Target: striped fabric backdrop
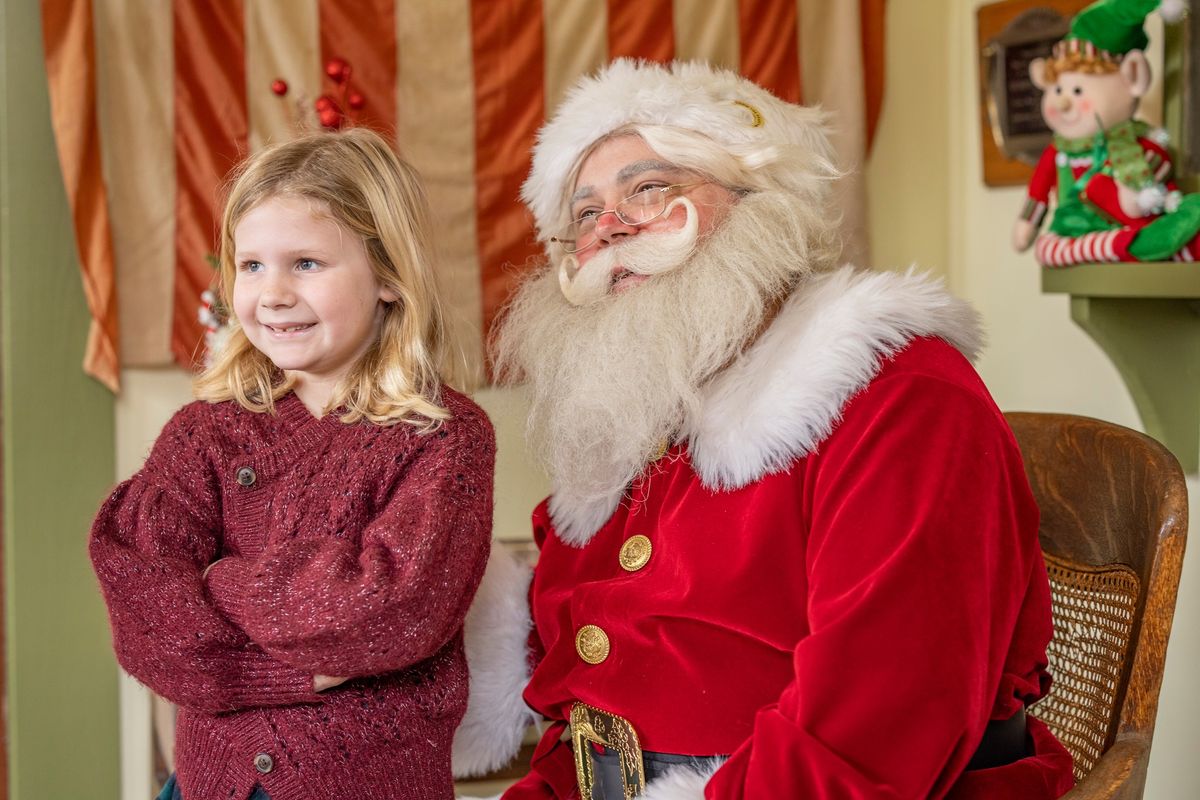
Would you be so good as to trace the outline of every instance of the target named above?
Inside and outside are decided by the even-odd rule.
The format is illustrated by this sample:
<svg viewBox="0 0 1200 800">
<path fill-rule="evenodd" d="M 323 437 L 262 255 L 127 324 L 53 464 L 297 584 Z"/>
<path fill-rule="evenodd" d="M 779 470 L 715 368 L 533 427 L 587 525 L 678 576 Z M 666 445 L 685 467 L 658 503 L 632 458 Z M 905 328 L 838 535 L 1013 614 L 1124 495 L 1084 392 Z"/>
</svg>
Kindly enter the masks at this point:
<svg viewBox="0 0 1200 800">
<path fill-rule="evenodd" d="M 788 100 L 820 103 L 837 114 L 836 147 L 848 167 L 861 161 L 881 103 L 883 0 L 351 0 L 42 0 L 45 49 L 56 137 L 75 224 L 88 303 L 95 319 L 84 368 L 115 389 L 120 366 L 194 365 L 202 353 L 201 294 L 212 283 L 219 187 L 230 168 L 249 152 L 293 134 L 297 105 L 331 90 L 322 65 L 337 56 L 353 65 L 351 83 L 367 102 L 356 120 L 395 137 L 400 152 L 423 172 L 434 209 L 445 291 L 455 316 L 455 336 L 476 368 L 483 364 L 483 335 L 536 251 L 530 217 L 516 200 L 536 131 L 575 79 L 618 55 L 655 59 L 703 59 L 737 70 Z M 851 178 L 842 190 L 850 252 L 864 253 L 861 187 Z M 287 98 L 276 97 L 270 86 L 278 77 L 290 84 Z"/>
</svg>

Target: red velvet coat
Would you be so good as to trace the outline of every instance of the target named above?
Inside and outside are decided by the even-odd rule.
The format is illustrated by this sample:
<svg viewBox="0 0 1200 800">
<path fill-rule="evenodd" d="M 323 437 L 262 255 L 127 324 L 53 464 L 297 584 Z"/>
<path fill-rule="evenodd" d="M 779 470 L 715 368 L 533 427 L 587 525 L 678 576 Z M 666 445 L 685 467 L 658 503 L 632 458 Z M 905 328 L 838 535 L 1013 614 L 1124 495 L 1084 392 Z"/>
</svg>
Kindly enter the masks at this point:
<svg viewBox="0 0 1200 800">
<path fill-rule="evenodd" d="M 534 757 L 531 774 L 504 795 L 505 800 L 572 797 L 575 782 L 571 748 L 559 739 L 572 702 L 583 701 L 629 718 L 648 751 L 731 756 L 715 773 L 671 786 L 651 784 L 647 798 L 1053 798 L 1071 787 L 1070 757 L 1041 723 L 1030 718 L 1032 756 L 1009 766 L 963 774 L 989 720 L 1006 718 L 1047 691 L 1045 647 L 1051 635 L 1048 586 L 1037 540 L 1037 513 L 1012 434 L 966 358 L 934 333 L 972 349 L 972 321 L 955 302 L 916 279 L 842 271 L 795 297 L 756 347 L 719 382 L 688 434 L 621 496 L 613 514 L 581 547 L 565 543 L 555 531 L 570 512 L 549 513 L 544 502 L 533 515 L 540 556 L 531 592 L 539 660 L 524 695 L 529 705 L 553 721 Z M 604 629 L 612 649 L 600 664 L 587 664 L 576 651 L 575 634 L 585 624 Z M 646 566 L 630 572 L 618 563 L 621 546 L 633 534 L 649 537 L 653 550 Z M 813 324 L 814 307 L 826 314 Z"/>
</svg>

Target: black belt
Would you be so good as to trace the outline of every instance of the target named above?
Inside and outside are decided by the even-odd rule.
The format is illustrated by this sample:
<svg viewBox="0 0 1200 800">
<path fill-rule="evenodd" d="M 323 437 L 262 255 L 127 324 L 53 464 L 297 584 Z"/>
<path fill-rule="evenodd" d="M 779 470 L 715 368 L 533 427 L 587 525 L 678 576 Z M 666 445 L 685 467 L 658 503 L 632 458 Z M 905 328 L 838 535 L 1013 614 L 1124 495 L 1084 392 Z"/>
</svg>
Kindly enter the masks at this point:
<svg viewBox="0 0 1200 800">
<path fill-rule="evenodd" d="M 988 722 L 981 741 L 965 769 L 974 770 L 1005 766 L 1028 756 L 1026 711 L 1022 706 L 1013 716 L 1005 720 L 993 720 Z"/>
<path fill-rule="evenodd" d="M 604 749 L 595 745 L 587 745 L 591 750 L 591 760 L 593 767 L 592 797 L 583 800 L 624 800 L 625 792 L 619 757 L 617 751 Z M 662 776 L 669 769 L 682 766 L 698 772 L 712 769 L 727 756 L 692 756 L 653 752 L 642 750 L 644 777 L 647 784 Z"/>
<path fill-rule="evenodd" d="M 965 769 L 974 770 L 1005 766 L 1028 756 L 1026 715 L 1023 707 L 1009 719 L 990 721 L 985 728 L 982 740 Z M 619 757 L 617 752 L 590 745 L 594 776 L 592 796 L 583 800 L 622 800 L 625 796 Z M 647 785 L 672 767 L 683 766 L 699 771 L 712 768 L 723 756 L 690 756 L 642 750 L 645 780 Z"/>
</svg>

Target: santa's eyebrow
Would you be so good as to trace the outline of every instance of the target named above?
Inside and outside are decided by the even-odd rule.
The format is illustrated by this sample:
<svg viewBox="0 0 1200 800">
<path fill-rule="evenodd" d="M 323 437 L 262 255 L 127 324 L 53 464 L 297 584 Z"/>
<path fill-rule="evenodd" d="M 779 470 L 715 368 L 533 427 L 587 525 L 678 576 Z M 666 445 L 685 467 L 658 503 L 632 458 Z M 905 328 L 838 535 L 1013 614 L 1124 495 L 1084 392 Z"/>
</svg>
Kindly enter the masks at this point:
<svg viewBox="0 0 1200 800">
<path fill-rule="evenodd" d="M 595 188 L 589 185 L 578 188 L 569 200 L 569 204 L 573 206 L 576 203 L 585 198 L 596 195 Z"/>
<path fill-rule="evenodd" d="M 655 159 L 645 159 L 628 164 L 617 173 L 614 181 L 618 184 L 622 184 L 645 172 L 657 171 L 675 174 L 686 172 L 682 168 L 669 162 Z M 578 188 L 571 197 L 569 203 L 573 205 L 583 199 L 597 194 L 595 187 L 588 185 Z"/>
<path fill-rule="evenodd" d="M 647 159 L 625 165 L 617 174 L 616 179 L 617 183 L 623 183 L 640 174 L 650 171 L 663 171 L 675 173 L 684 171 L 675 165 L 661 160 Z"/>
</svg>

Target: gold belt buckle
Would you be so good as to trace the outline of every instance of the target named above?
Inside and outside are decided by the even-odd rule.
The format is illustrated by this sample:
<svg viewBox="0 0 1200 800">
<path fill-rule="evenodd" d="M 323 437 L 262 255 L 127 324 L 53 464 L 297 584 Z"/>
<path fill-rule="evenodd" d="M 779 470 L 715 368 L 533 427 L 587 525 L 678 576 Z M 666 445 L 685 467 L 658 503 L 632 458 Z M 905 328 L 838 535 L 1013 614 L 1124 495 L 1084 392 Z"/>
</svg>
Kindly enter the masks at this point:
<svg viewBox="0 0 1200 800">
<path fill-rule="evenodd" d="M 644 767 L 640 745 L 636 732 L 630 722 L 622 717 L 577 701 L 571 708 L 570 725 L 578 784 L 583 800 L 591 800 L 594 782 L 593 763 L 587 748 L 594 743 L 616 752 L 618 756 L 625 800 L 629 800 L 643 793 L 645 789 Z"/>
</svg>

